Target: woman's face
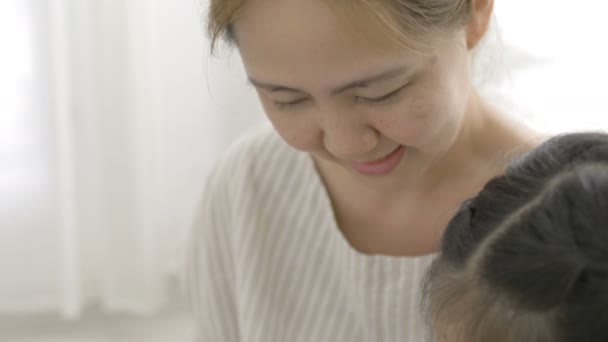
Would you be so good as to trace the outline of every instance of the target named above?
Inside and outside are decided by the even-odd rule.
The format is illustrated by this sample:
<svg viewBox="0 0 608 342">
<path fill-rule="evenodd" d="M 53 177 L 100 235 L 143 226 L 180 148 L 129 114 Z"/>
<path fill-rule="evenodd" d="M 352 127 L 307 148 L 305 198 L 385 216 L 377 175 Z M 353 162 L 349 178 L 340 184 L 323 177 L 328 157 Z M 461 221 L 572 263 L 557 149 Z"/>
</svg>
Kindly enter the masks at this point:
<svg viewBox="0 0 608 342">
<path fill-rule="evenodd" d="M 363 177 L 390 177 L 409 164 L 414 164 L 419 160 L 435 160 L 451 146 L 459 132 L 462 120 L 470 101 L 469 59 L 464 32 L 456 32 L 449 37 L 432 41 L 433 51 L 430 55 L 417 54 L 401 47 L 381 48 L 367 40 L 359 39 L 335 17 L 322 1 L 268 0 L 248 0 L 235 21 L 233 27 L 238 47 L 250 81 L 255 87 L 266 113 L 278 132 L 288 144 Z"/>
</svg>

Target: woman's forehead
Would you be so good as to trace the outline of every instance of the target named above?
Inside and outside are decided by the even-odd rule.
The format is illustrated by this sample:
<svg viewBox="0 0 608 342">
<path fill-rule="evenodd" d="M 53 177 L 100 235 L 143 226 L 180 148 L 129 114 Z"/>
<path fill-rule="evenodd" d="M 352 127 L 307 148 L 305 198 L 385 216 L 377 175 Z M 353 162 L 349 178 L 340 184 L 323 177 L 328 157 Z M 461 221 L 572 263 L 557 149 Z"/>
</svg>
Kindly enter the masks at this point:
<svg viewBox="0 0 608 342">
<path fill-rule="evenodd" d="M 329 50 L 352 51 L 361 50 L 360 52 L 370 50 L 370 44 L 353 34 L 352 29 L 336 17 L 333 12 L 319 0 L 296 1 L 284 0 L 249 0 L 233 21 L 233 29 L 240 49 L 251 50 L 254 46 L 261 50 L 270 50 L 280 53 L 286 54 L 291 51 L 303 49 L 312 54 L 321 54 Z"/>
<path fill-rule="evenodd" d="M 352 29 L 336 16 L 334 10 L 329 8 L 322 0 L 248 0 L 233 25 L 238 48 L 249 77 L 268 83 L 279 83 L 284 86 L 305 87 L 321 87 L 328 89 L 372 75 L 378 74 L 388 70 L 405 67 L 414 70 L 433 57 L 419 54 L 400 46 L 392 45 L 379 46 L 354 34 Z"/>
<path fill-rule="evenodd" d="M 362 55 L 368 52 L 373 53 L 384 53 L 391 50 L 408 50 L 402 43 L 401 38 L 402 32 L 397 28 L 388 26 L 388 22 L 370 13 L 370 9 L 354 3 L 347 6 L 337 3 L 329 5 L 323 0 L 247 0 L 232 21 L 233 32 L 240 48 L 250 50 L 249 45 L 256 45 L 261 49 L 277 51 L 281 50 L 294 51 L 301 47 L 310 53 L 321 53 L 335 50 L 344 51 L 351 55 Z M 410 37 L 413 42 L 416 37 Z M 424 39 L 426 44 L 429 39 Z M 412 54 L 413 49 L 409 49 Z"/>
</svg>

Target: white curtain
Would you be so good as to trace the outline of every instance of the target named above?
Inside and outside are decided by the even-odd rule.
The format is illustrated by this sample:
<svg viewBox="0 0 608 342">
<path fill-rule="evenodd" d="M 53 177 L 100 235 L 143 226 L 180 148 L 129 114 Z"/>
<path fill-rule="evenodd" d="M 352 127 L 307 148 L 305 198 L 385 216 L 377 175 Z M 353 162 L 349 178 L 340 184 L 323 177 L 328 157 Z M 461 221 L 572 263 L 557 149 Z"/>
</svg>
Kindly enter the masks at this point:
<svg viewBox="0 0 608 342">
<path fill-rule="evenodd" d="M 223 147 L 244 129 L 262 118 L 252 91 L 239 89 L 245 79 L 238 77 L 220 79 L 220 75 L 242 73 L 233 56 L 226 60 L 211 60 L 208 56 L 196 0 L 139 0 L 117 1 L 75 0 L 3 0 L 0 4 L 0 223 L 0 313 L 60 312 L 69 317 L 77 316 L 87 305 L 99 305 L 107 311 L 151 313 L 171 301 L 169 283 L 178 270 L 183 236 L 189 225 L 205 172 Z"/>
<path fill-rule="evenodd" d="M 495 10 L 498 26 L 499 48 L 489 52 L 497 54 L 497 61 L 507 69 L 506 77 L 486 88 L 512 111 L 539 130 L 549 133 L 586 130 L 608 130 L 608 104 L 605 99 L 608 79 L 608 48 L 605 35 L 607 27 L 605 16 L 608 9 L 608 4 L 602 1 L 584 0 L 575 2 L 563 0 L 495 0 Z"/>
<path fill-rule="evenodd" d="M 59 312 L 74 318 L 88 305 L 99 305 L 106 310 L 150 314 L 172 300 L 167 286 L 178 269 L 184 234 L 190 223 L 204 175 L 221 150 L 246 128 L 265 119 L 253 91 L 248 86 L 236 53 L 220 50 L 216 58 L 210 58 L 200 21 L 199 0 L 138 0 L 116 1 L 78 0 L 1 0 L 0 5 L 0 313 Z M 497 35 L 490 36 L 487 49 L 480 51 L 476 76 L 483 91 L 542 130 L 556 132 L 574 129 L 607 129 L 605 92 L 608 76 L 601 1 L 550 1 L 496 0 Z"/>
</svg>

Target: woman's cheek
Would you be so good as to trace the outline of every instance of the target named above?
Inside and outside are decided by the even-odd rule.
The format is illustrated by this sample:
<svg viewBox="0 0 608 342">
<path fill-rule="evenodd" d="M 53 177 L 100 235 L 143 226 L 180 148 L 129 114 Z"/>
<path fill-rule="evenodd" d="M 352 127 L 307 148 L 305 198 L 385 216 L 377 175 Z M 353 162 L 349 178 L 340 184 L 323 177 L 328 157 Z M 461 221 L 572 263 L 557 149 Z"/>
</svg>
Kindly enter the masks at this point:
<svg viewBox="0 0 608 342">
<path fill-rule="evenodd" d="M 296 149 L 309 152 L 316 151 L 322 148 L 321 132 L 317 124 L 315 123 L 313 118 L 305 113 L 297 113 L 283 112 L 265 108 L 268 117 L 275 129 L 285 142 Z"/>
<path fill-rule="evenodd" d="M 411 146 L 415 146 L 419 145 L 421 141 L 425 140 L 425 136 L 428 135 L 429 128 L 432 124 L 434 114 L 430 107 L 422 101 L 413 101 L 397 104 L 391 110 L 380 115 L 377 125 L 377 129 L 388 138 L 403 145 Z"/>
</svg>

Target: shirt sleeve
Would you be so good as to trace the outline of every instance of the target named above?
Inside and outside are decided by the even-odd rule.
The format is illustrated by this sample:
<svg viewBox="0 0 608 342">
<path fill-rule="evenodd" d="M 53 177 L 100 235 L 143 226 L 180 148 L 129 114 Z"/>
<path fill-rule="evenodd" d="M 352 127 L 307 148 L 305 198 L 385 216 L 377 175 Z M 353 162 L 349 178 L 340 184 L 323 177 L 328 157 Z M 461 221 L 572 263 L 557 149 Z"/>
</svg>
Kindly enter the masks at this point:
<svg viewBox="0 0 608 342">
<path fill-rule="evenodd" d="M 237 309 L 235 294 L 235 276 L 232 253 L 233 249 L 231 240 L 230 208 L 228 198 L 228 189 L 222 186 L 221 172 L 215 172 L 215 176 L 211 175 L 208 179 L 189 238 L 185 266 L 185 274 L 186 288 L 190 306 L 194 320 L 195 342 L 239 342 L 239 329 Z"/>
</svg>

